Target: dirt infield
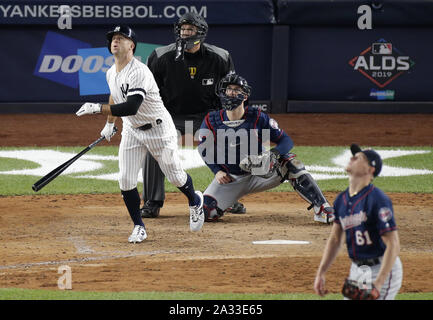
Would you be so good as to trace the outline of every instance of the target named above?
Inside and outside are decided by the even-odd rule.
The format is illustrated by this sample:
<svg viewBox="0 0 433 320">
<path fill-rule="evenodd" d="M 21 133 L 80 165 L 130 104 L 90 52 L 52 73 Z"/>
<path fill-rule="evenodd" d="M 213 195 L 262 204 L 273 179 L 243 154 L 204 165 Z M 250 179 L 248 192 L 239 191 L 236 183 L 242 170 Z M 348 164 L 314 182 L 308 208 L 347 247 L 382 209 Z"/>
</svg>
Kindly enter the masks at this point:
<svg viewBox="0 0 433 320">
<path fill-rule="evenodd" d="M 227 214 L 220 223 L 206 223 L 201 232 L 195 233 L 189 231 L 188 209 L 183 195 L 169 192 L 160 218 L 145 221 L 148 231 L 148 241 L 134 245 L 127 243 L 132 226 L 120 194 L 97 195 L 25 196 L 0 197 L 0 287 L 57 289 L 58 267 L 65 264 L 72 268 L 72 290 L 107 291 L 170 291 L 260 293 L 282 293 L 295 292 L 312 293 L 313 280 L 330 228 L 326 225 L 314 223 L 312 214 L 306 210 L 307 204 L 294 193 L 268 193 L 247 196 L 242 199 L 248 210 L 246 215 Z M 404 146 L 431 145 L 433 140 L 433 114 L 396 115 L 348 114 L 289 114 L 274 116 L 298 145 L 347 145 L 355 141 L 361 145 Z M 389 193 L 394 205 L 401 243 L 401 255 L 404 271 L 403 287 L 400 292 L 433 292 L 433 247 L 432 242 L 433 220 L 433 194 L 405 194 Z M 61 146 L 86 145 L 97 137 L 104 124 L 103 116 L 77 118 L 73 115 L 2 115 L 2 146 Z M 344 246 L 328 274 L 327 284 L 331 292 L 338 292 L 349 270 L 349 261 Z M 271 239 L 302 240 L 310 244 L 286 245 L 253 244 L 254 241 Z M 328 200 L 333 201 L 337 193 L 327 193 Z M 121 138 L 118 134 L 112 143 L 118 143 Z M 361 139 L 352 138 L 362 133 Z"/>
</svg>

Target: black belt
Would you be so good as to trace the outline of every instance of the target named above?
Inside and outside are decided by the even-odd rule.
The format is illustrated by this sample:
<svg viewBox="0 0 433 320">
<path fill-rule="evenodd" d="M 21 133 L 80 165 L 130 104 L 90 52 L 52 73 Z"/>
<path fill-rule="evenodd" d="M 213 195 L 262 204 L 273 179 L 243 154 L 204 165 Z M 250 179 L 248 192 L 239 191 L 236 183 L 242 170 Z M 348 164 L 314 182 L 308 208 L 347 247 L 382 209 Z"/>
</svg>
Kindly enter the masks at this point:
<svg viewBox="0 0 433 320">
<path fill-rule="evenodd" d="M 381 262 L 380 258 L 371 258 L 371 259 L 353 260 L 352 261 L 359 267 L 363 265 L 369 266 L 373 266 L 381 263 Z"/>
<path fill-rule="evenodd" d="M 154 126 L 153 124 L 152 126 L 152 123 L 150 123 L 143 125 L 139 127 L 136 128 L 143 131 L 144 131 L 148 130 L 155 126 L 160 124 L 162 121 L 161 119 L 157 119 Z"/>
</svg>

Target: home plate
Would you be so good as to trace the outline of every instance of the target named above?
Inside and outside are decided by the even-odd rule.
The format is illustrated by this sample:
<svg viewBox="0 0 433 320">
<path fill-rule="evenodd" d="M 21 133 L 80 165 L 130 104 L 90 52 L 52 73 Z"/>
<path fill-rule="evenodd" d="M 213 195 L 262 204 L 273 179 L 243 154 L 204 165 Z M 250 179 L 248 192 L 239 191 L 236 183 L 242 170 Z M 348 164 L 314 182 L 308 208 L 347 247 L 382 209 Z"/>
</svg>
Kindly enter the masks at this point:
<svg viewBox="0 0 433 320">
<path fill-rule="evenodd" d="M 266 240 L 262 241 L 254 241 L 251 243 L 256 244 L 290 244 L 288 245 L 297 244 L 307 244 L 311 243 L 307 241 L 303 241 L 285 240 Z"/>
</svg>

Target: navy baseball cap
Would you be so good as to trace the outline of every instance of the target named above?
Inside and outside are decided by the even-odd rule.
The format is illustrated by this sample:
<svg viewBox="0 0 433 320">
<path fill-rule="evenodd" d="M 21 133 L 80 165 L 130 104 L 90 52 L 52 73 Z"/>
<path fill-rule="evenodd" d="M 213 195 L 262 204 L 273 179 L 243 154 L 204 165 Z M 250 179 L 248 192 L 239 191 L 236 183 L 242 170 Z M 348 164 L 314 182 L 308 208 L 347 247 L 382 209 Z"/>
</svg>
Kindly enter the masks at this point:
<svg viewBox="0 0 433 320">
<path fill-rule="evenodd" d="M 375 151 L 371 149 L 367 149 L 363 150 L 356 144 L 352 144 L 350 148 L 352 155 L 354 155 L 359 152 L 360 152 L 364 153 L 368 160 L 370 166 L 374 167 L 375 169 L 374 174 L 373 172 L 374 178 L 378 176 L 382 168 L 382 160 L 379 154 Z"/>
</svg>

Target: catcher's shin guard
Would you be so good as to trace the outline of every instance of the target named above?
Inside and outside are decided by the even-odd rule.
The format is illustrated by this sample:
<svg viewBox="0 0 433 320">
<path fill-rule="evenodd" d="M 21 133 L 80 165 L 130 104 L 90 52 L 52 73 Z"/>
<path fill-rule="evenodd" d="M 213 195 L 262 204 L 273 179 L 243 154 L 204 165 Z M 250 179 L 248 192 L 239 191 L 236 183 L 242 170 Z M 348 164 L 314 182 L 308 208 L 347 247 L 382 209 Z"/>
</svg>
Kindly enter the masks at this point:
<svg viewBox="0 0 433 320">
<path fill-rule="evenodd" d="M 287 171 L 283 177 L 284 179 L 288 179 L 296 192 L 311 205 L 307 208 L 309 210 L 313 208 L 317 218 L 316 221 L 331 223 L 334 219 L 334 210 L 327 201 L 325 197 L 316 182 L 311 175 L 305 168 L 304 164 L 299 160 L 294 157 L 292 157 L 286 164 Z"/>
<path fill-rule="evenodd" d="M 204 195 L 204 205 L 203 207 L 205 215 L 205 221 L 208 222 L 214 222 L 216 221 L 224 215 L 224 211 L 217 207 L 217 203 L 216 199 L 208 195 Z"/>
</svg>

